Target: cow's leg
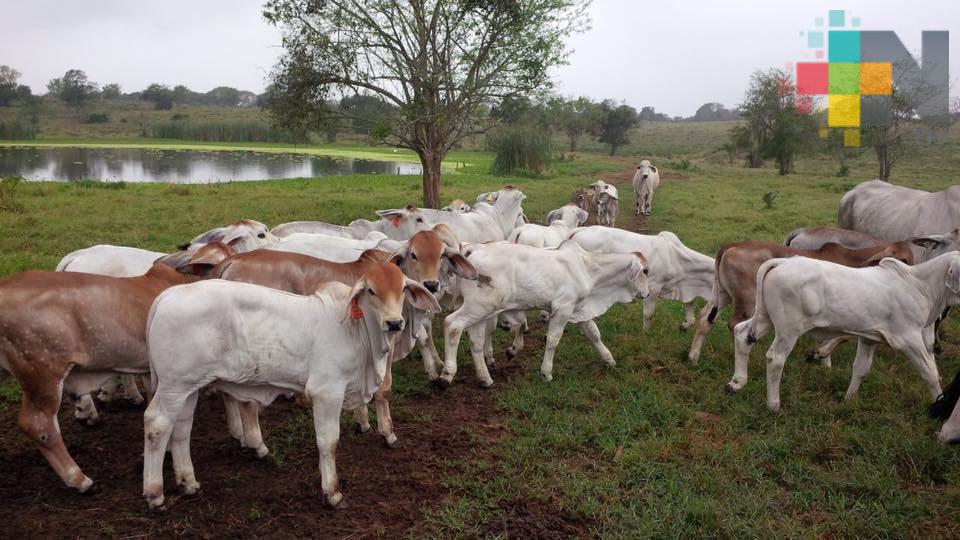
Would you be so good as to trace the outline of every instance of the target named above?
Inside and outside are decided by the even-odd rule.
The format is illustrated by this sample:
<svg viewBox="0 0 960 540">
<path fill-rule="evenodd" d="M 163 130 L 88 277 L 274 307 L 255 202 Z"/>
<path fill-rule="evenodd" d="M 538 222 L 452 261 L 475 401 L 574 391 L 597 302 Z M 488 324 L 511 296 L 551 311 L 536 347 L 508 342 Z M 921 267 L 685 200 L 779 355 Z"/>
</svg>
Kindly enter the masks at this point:
<svg viewBox="0 0 960 540">
<path fill-rule="evenodd" d="M 259 415 L 261 408 L 259 403 L 251 401 L 242 401 L 237 403 L 242 424 L 242 445 L 255 451 L 258 458 L 263 458 L 268 455 L 269 450 L 264 443 L 261 429 L 259 421 Z"/>
<path fill-rule="evenodd" d="M 92 393 L 102 387 L 105 383 L 116 379 L 116 376 L 109 373 L 99 372 L 85 372 L 74 370 L 68 374 L 63 383 L 65 391 L 77 405 L 73 416 L 82 424 L 92 426 L 99 423 L 100 418 L 92 397 Z"/>
<path fill-rule="evenodd" d="M 374 397 L 377 415 L 378 428 L 378 432 L 383 438 L 386 445 L 390 448 L 395 448 L 399 446 L 398 439 L 394 431 L 391 414 L 390 413 L 389 400 L 392 387 L 392 353 L 388 358 L 388 362 L 383 381 L 375 393 Z M 364 410 L 366 410 L 366 405 L 364 405 Z"/>
<path fill-rule="evenodd" d="M 234 438 L 241 443 L 241 447 L 244 446 L 244 428 L 238 401 L 232 397 L 223 392 L 219 392 L 224 406 L 225 417 L 229 433 Z"/>
<path fill-rule="evenodd" d="M 543 359 L 541 367 L 541 374 L 547 382 L 552 381 L 553 361 L 555 351 L 563 334 L 566 325 L 569 319 L 569 314 L 565 313 L 559 313 L 554 309 L 549 322 Z"/>
<path fill-rule="evenodd" d="M 524 347 L 524 332 L 527 321 L 525 311 L 516 310 L 514 311 L 507 311 L 502 314 L 502 317 L 507 324 L 513 339 L 511 346 L 506 351 L 507 357 L 510 359 L 514 358 Z M 491 353 L 492 351 L 492 341 L 491 343 Z"/>
<path fill-rule="evenodd" d="M 583 334 L 591 343 L 600 355 L 604 363 L 611 367 L 616 366 L 613 356 L 602 341 L 600 332 L 594 320 L 591 320 L 578 323 L 579 328 Z"/>
<path fill-rule="evenodd" d="M 652 215 L 652 206 L 654 195 L 653 191 L 646 195 L 645 208 L 644 212 L 646 216 Z"/>
<path fill-rule="evenodd" d="M 492 366 L 496 363 L 495 362 L 493 346 L 494 346 L 494 334 L 496 330 L 496 318 L 492 317 L 486 320 L 484 335 L 483 351 L 484 361 L 487 367 Z M 515 328 L 512 325 L 511 332 L 515 332 Z"/>
<path fill-rule="evenodd" d="M 432 321 L 428 318 L 424 319 L 423 326 L 417 335 L 417 339 L 418 349 L 422 358 L 425 371 L 430 381 L 435 381 L 438 376 L 438 366 L 442 368 L 442 363 L 439 358 L 439 355 L 433 342 L 432 327 Z"/>
<path fill-rule="evenodd" d="M 162 508 L 164 503 L 163 486 L 163 463 L 166 450 L 172 435 L 174 424 L 179 417 L 189 395 L 196 390 L 186 391 L 173 391 L 159 387 L 144 414 L 144 448 L 143 493 L 150 509 Z"/>
<path fill-rule="evenodd" d="M 491 313 L 485 312 L 465 303 L 456 311 L 445 318 L 443 323 L 444 331 L 444 352 L 445 358 L 443 370 L 438 380 L 442 384 L 448 384 L 452 382 L 457 370 L 457 357 L 460 339 L 465 329 L 496 315 L 495 311 Z M 482 342 L 479 346 L 482 360 Z M 486 371 L 485 364 L 482 369 Z"/>
<path fill-rule="evenodd" d="M 354 430 L 358 433 L 366 433 L 370 431 L 371 427 L 369 420 L 368 404 L 361 404 L 352 411 L 354 423 Z"/>
<path fill-rule="evenodd" d="M 473 324 L 466 329 L 469 337 L 471 354 L 473 359 L 476 376 L 482 386 L 489 389 L 493 384 L 493 380 L 489 374 L 484 355 L 484 349 L 487 338 L 488 324 L 494 319 L 490 319 Z"/>
<path fill-rule="evenodd" d="M 870 370 L 872 365 L 877 344 L 876 342 L 869 341 L 861 338 L 858 341 L 857 353 L 853 365 L 851 380 L 844 399 L 849 401 L 855 397 L 864 378 Z"/>
<path fill-rule="evenodd" d="M 696 330 L 690 350 L 688 354 L 688 358 L 694 365 L 698 362 L 700 357 L 703 345 L 707 336 L 713 327 L 720 308 L 711 299 L 703 308 L 700 312 Z"/>
<path fill-rule="evenodd" d="M 680 330 L 685 332 L 692 326 L 695 324 L 696 320 L 693 301 L 692 302 L 684 303 L 685 317 L 684 321 L 680 324 Z"/>
<path fill-rule="evenodd" d="M 136 378 L 138 376 L 131 374 L 125 374 L 121 376 L 121 380 L 123 388 L 123 397 L 137 405 L 144 403 L 144 398 L 138 389 Z"/>
<path fill-rule="evenodd" d="M 654 315 L 657 303 L 657 299 L 655 295 L 650 295 L 642 300 L 643 306 L 643 329 L 646 330 L 650 329 L 652 319 Z"/>
<path fill-rule="evenodd" d="M 97 397 L 102 402 L 111 402 L 117 392 L 120 380 L 119 376 L 115 377 L 112 377 L 106 382 L 101 387 Z"/>
<path fill-rule="evenodd" d="M 780 401 L 780 384 L 785 363 L 797 340 L 797 336 L 790 334 L 785 335 L 778 332 L 771 346 L 768 350 L 766 355 L 767 361 L 766 369 L 767 389 L 767 404 L 769 409 L 774 413 L 779 412 L 781 404 Z"/>
<path fill-rule="evenodd" d="M 639 191 L 640 190 L 635 190 L 635 215 L 640 215 L 641 211 L 641 197 Z"/>
<path fill-rule="evenodd" d="M 735 369 L 733 377 L 726 385 L 726 389 L 731 392 L 738 392 L 748 382 L 748 366 L 750 353 L 755 343 L 768 334 L 772 326 L 768 318 L 762 317 L 756 321 L 756 327 L 752 336 L 750 334 L 752 319 L 745 320 L 737 324 L 734 328 Z"/>
<path fill-rule="evenodd" d="M 831 357 L 834 350 L 840 345 L 851 338 L 848 336 L 840 336 L 826 341 L 819 344 L 817 348 L 810 352 L 807 359 L 813 361 L 820 360 L 822 366 L 828 368 L 832 366 L 832 361 Z"/>
<path fill-rule="evenodd" d="M 306 390 L 312 402 L 316 440 L 319 453 L 319 470 L 321 477 L 322 490 L 328 504 L 335 508 L 342 503 L 343 496 L 339 489 L 339 482 L 336 469 L 335 457 L 339 436 L 339 419 L 344 396 L 343 389 L 333 392 L 319 388 Z"/>
<path fill-rule="evenodd" d="M 169 445 L 176 482 L 182 492 L 187 495 L 192 495 L 200 491 L 200 484 L 196 479 L 190 453 L 190 438 L 199 390 L 190 394 L 186 399 L 173 425 Z"/>
<path fill-rule="evenodd" d="M 100 419 L 99 414 L 94 402 L 92 395 L 88 393 L 71 397 L 75 404 L 74 418 L 82 425 L 93 426 L 99 423 Z"/>
<path fill-rule="evenodd" d="M 50 378 L 38 384 L 24 384 L 18 423 L 20 429 L 36 444 L 38 449 L 54 470 L 66 485 L 83 493 L 91 488 L 93 481 L 82 472 L 65 447 L 56 416 L 60 406 L 62 393 L 62 382 L 54 383 Z"/>
<path fill-rule="evenodd" d="M 931 399 L 934 400 L 941 394 L 941 388 L 939 382 L 939 376 L 934 356 L 923 343 L 922 336 L 910 336 L 902 348 L 898 347 L 907 357 L 918 372 L 928 387 Z"/>
</svg>

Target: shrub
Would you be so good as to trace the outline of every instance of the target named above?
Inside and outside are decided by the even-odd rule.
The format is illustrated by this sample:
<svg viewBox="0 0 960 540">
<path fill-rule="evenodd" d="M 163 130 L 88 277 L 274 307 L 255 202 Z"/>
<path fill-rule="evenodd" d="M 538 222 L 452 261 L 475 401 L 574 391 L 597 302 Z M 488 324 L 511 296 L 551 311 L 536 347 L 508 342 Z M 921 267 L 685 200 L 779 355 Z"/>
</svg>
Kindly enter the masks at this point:
<svg viewBox="0 0 960 540">
<path fill-rule="evenodd" d="M 186 120 L 189 116 L 188 114 L 180 113 L 176 113 L 171 116 L 171 120 L 174 121 L 179 121 Z"/>
<path fill-rule="evenodd" d="M 490 142 L 495 158 L 491 168 L 491 173 L 497 175 L 542 176 L 548 169 L 552 156 L 549 136 L 543 133 L 527 130 L 510 130 L 493 137 Z"/>
<path fill-rule="evenodd" d="M 152 138 L 205 141 L 212 142 L 294 142 L 290 133 L 273 127 L 266 123 L 254 122 L 194 123 L 180 120 L 155 124 L 144 127 L 142 136 Z"/>
<path fill-rule="evenodd" d="M 16 197 L 18 189 L 21 183 L 25 181 L 22 176 L 8 176 L 0 180 L 0 211 L 17 212 L 22 211 L 22 205 L 18 202 Z"/>
<path fill-rule="evenodd" d="M 92 113 L 82 118 L 81 122 L 86 124 L 107 123 L 109 122 L 109 116 L 105 113 Z"/>
<path fill-rule="evenodd" d="M 36 138 L 37 130 L 33 125 L 16 120 L 9 121 L 0 121 L 0 140 L 32 140 Z"/>
<path fill-rule="evenodd" d="M 763 194 L 762 199 L 767 209 L 773 209 L 775 200 L 779 193 L 776 192 L 767 192 Z"/>
</svg>

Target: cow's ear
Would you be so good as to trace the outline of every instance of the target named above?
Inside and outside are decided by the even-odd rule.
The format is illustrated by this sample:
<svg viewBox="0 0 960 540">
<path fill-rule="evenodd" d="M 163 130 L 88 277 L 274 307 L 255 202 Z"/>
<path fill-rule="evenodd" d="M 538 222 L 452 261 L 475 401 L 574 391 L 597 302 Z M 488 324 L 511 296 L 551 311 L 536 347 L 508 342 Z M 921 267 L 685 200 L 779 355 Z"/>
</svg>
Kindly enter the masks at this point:
<svg viewBox="0 0 960 540">
<path fill-rule="evenodd" d="M 467 258 L 457 251 L 449 248 L 446 249 L 444 254 L 448 261 L 454 274 L 463 278 L 470 280 L 474 280 L 478 279 L 478 271 Z"/>
<path fill-rule="evenodd" d="M 404 258 L 404 252 L 406 251 L 401 249 L 397 251 L 390 255 L 389 262 L 394 264 L 399 267 L 403 264 Z"/>
<path fill-rule="evenodd" d="M 408 300 L 415 308 L 425 311 L 436 313 L 440 312 L 441 308 L 438 302 L 432 293 L 431 293 L 419 283 L 409 278 L 405 278 L 405 288 Z"/>
<path fill-rule="evenodd" d="M 864 266 L 876 266 L 883 258 L 890 257 L 894 251 L 892 247 L 889 246 L 877 252 L 869 258 L 864 262 Z"/>
<path fill-rule="evenodd" d="M 546 225 L 550 225 L 554 221 L 561 217 L 561 212 L 558 208 L 550 211 L 546 216 L 545 221 Z"/>
<path fill-rule="evenodd" d="M 583 225 L 588 220 L 589 216 L 588 212 L 582 209 L 578 208 L 577 217 L 577 225 Z"/>
<path fill-rule="evenodd" d="M 946 282 L 946 287 L 956 294 L 960 295 L 960 263 L 955 259 L 950 265 L 947 273 Z"/>
<path fill-rule="evenodd" d="M 650 168 L 651 172 L 655 173 L 659 172 L 658 171 L 656 167 L 651 165 Z"/>
<path fill-rule="evenodd" d="M 929 236 L 912 238 L 911 242 L 916 245 L 928 249 L 933 250 L 945 246 L 948 242 L 944 235 L 931 235 Z"/>
<path fill-rule="evenodd" d="M 341 320 L 352 319 L 362 319 L 364 316 L 362 309 L 360 306 L 360 300 L 366 289 L 366 278 L 364 276 L 354 284 L 349 293 L 344 315 Z"/>
</svg>

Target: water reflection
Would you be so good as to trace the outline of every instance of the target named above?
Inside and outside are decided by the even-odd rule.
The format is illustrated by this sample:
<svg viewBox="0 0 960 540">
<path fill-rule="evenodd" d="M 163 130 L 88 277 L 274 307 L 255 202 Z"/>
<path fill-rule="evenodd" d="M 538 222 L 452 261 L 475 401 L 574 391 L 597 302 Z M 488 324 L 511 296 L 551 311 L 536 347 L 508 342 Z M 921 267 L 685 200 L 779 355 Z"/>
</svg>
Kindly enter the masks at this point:
<svg viewBox="0 0 960 540">
<path fill-rule="evenodd" d="M 421 165 L 412 163 L 377 161 L 296 154 L 277 154 L 246 151 L 222 151 L 212 152 L 131 148 L 13 147 L 0 147 L 0 175 L 21 175 L 31 181 L 73 181 L 87 179 L 107 181 L 181 183 L 209 183 L 229 181 L 244 181 L 280 178 L 315 177 L 360 174 L 401 174 L 420 175 Z"/>
</svg>

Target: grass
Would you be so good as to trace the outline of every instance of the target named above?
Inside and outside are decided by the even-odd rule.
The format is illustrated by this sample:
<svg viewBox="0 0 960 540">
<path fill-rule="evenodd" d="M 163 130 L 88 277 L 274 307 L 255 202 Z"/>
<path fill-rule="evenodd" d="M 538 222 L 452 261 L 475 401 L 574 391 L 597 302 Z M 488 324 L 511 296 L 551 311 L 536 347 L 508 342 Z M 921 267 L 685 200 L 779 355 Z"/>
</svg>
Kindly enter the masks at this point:
<svg viewBox="0 0 960 540">
<path fill-rule="evenodd" d="M 443 482 L 450 494 L 426 509 L 429 528 L 436 537 L 494 534 L 515 503 L 537 501 L 604 537 L 695 537 L 823 536 L 954 537 L 960 536 L 960 455 L 934 441 L 937 424 L 923 416 L 927 400 L 923 385 L 901 356 L 883 347 L 855 402 L 841 401 L 850 373 L 854 347 L 845 344 L 834 356 L 833 370 L 800 360 L 810 341 L 802 340 L 784 372 L 782 415 L 768 413 L 764 401 L 762 343 L 754 353 L 748 387 L 732 397 L 722 390 L 732 371 L 730 336 L 721 320 L 709 338 L 699 365 L 690 366 L 685 357 L 692 335 L 677 330 L 683 314 L 679 304 L 662 302 L 650 331 L 642 330 L 640 304 L 615 306 L 598 324 L 619 365 L 605 370 L 591 347 L 575 328 L 569 328 L 556 354 L 554 382 L 541 382 L 536 359 L 509 383 L 499 380 L 494 396 L 510 434 L 499 441 L 494 460 L 462 455 Z M 202 230 L 245 217 L 273 224 L 305 218 L 344 223 L 379 209 L 420 201 L 420 179 L 390 176 L 355 176 L 199 186 L 127 185 L 120 189 L 99 189 L 96 184 L 25 184 L 16 191 L 21 213 L 0 212 L 0 275 L 36 268 L 51 269 L 68 251 L 98 243 L 113 243 L 166 251 Z M 859 180 L 872 178 L 875 167 L 866 151 L 850 160 L 850 177 L 834 177 L 836 164 L 813 156 L 798 160 L 798 173 L 781 178 L 773 168 L 750 170 L 727 165 L 725 156 L 703 148 L 681 155 L 680 151 L 651 155 L 662 171 L 683 174 L 660 187 L 649 227 L 674 231 L 692 248 L 711 254 L 723 243 L 748 238 L 779 241 L 794 227 L 834 222 L 839 197 Z M 473 165 L 443 178 L 442 199 L 466 198 L 511 182 L 527 193 L 526 213 L 536 220 L 567 201 L 571 191 L 597 174 L 625 168 L 632 159 L 613 162 L 589 154 L 555 162 L 548 179 L 500 178 L 488 175 L 489 153 L 454 154 Z M 955 137 L 947 146 L 926 148 L 894 169 L 896 183 L 941 190 L 960 174 L 960 154 Z M 310 424 L 297 417 L 267 440 L 281 461 L 287 451 L 314 445 Z M 427 390 L 418 362 L 400 362 L 395 369 L 395 408 L 403 409 L 405 396 Z M 959 369 L 956 321 L 946 325 L 946 352 L 939 364 L 944 380 Z M 474 383 L 466 346 L 461 346 L 461 385 Z M 633 200 L 630 186 L 620 187 L 623 201 Z M 9 387 L 3 387 L 0 399 L 16 398 Z M 764 203 L 765 193 L 777 193 L 769 209 Z"/>
</svg>

